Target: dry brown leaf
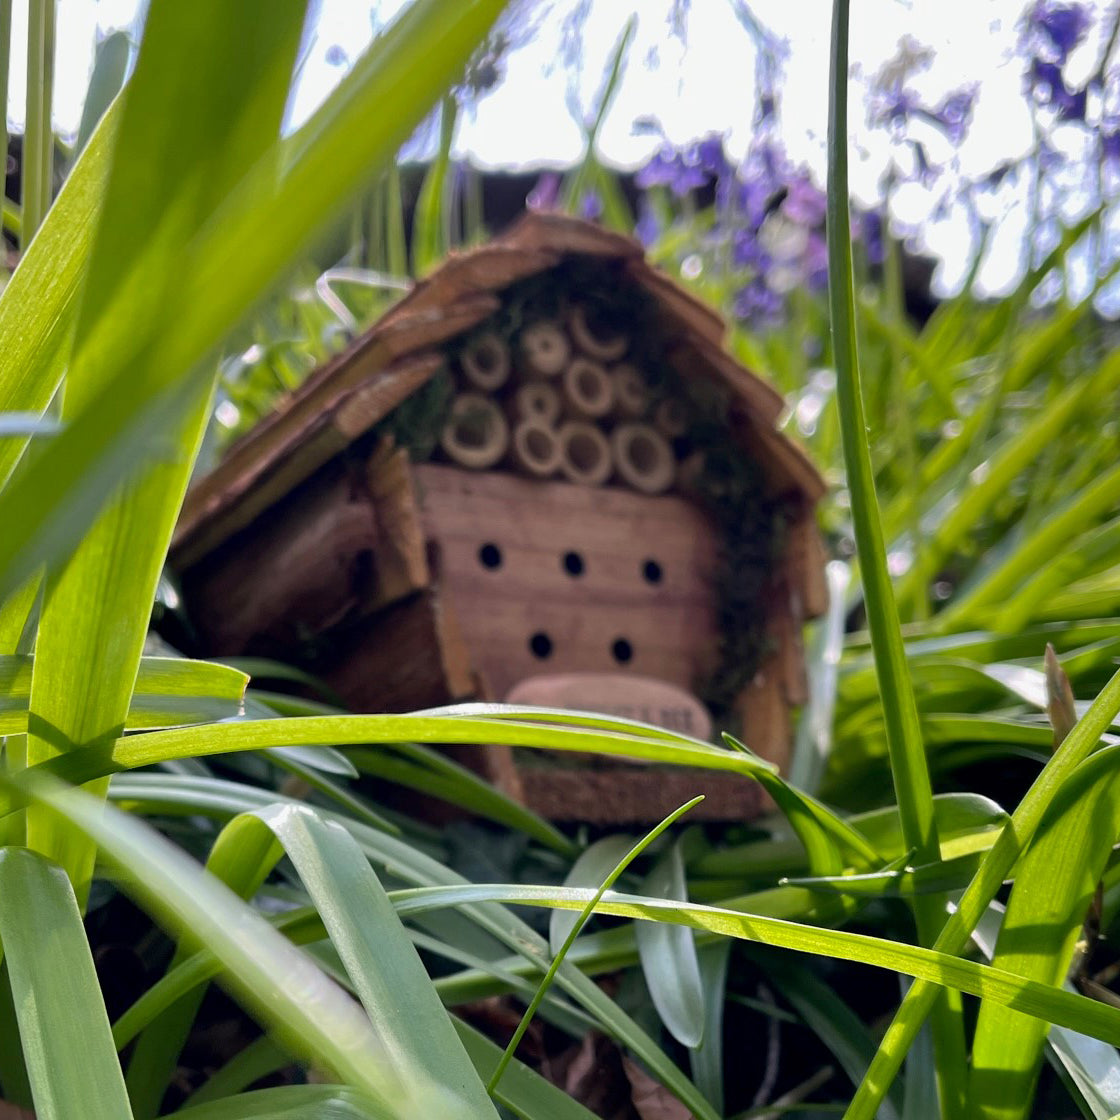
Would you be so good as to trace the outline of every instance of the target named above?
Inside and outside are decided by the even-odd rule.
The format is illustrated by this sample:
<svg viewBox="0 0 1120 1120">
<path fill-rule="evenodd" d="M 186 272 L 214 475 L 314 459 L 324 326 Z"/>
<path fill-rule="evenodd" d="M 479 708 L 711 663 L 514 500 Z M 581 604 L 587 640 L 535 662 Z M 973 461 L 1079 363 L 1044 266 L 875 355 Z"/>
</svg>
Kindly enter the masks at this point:
<svg viewBox="0 0 1120 1120">
<path fill-rule="evenodd" d="M 642 1120 L 694 1120 L 693 1114 L 674 1096 L 663 1086 L 651 1077 L 635 1063 L 627 1058 L 623 1058 L 623 1068 L 632 1087 L 632 1100 L 635 1108 Z"/>
<path fill-rule="evenodd" d="M 7 1102 L 0 1100 L 0 1120 L 35 1120 L 34 1113 L 16 1106 Z"/>
</svg>

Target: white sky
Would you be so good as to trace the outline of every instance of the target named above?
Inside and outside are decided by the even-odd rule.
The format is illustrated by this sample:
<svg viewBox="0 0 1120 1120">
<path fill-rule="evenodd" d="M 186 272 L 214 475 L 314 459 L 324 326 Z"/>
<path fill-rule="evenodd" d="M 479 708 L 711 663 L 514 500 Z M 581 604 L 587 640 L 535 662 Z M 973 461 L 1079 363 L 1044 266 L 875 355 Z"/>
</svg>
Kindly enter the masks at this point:
<svg viewBox="0 0 1120 1120">
<path fill-rule="evenodd" d="M 547 13 L 534 40 L 507 57 L 504 82 L 461 119 L 455 147 L 480 166 L 569 165 L 582 155 L 583 133 L 568 108 L 573 87 L 582 113 L 589 112 L 615 42 L 630 15 L 638 11 L 638 26 L 623 82 L 600 139 L 600 156 L 622 167 L 634 167 L 649 157 L 658 140 L 634 130 L 635 119 L 654 118 L 673 142 L 682 143 L 709 132 L 722 133 L 733 157 L 746 150 L 754 105 L 755 47 L 733 12 L 733 0 L 693 0 L 688 9 L 687 46 L 671 35 L 667 19 L 670 0 L 594 0 L 584 33 L 582 72 L 575 76 L 559 63 L 561 18 L 571 2 L 541 0 Z M 955 156 L 964 176 L 982 174 L 1001 160 L 1023 154 L 1032 143 L 1030 119 L 1022 98 L 1022 61 L 1014 52 L 1022 0 L 864 0 L 853 5 L 851 55 L 856 68 L 851 99 L 852 187 L 858 200 L 874 203 L 891 148 L 887 136 L 865 126 L 863 84 L 889 59 L 907 33 L 936 52 L 934 64 L 913 83 L 931 104 L 962 84 L 979 82 L 980 96 L 968 137 Z M 752 0 L 749 6 L 761 23 L 787 44 L 781 109 L 783 138 L 793 160 L 808 163 L 823 181 L 830 0 Z M 59 0 L 54 124 L 63 135 L 76 132 L 97 35 L 132 23 L 140 0 Z M 328 63 L 327 50 L 337 45 L 353 60 L 405 0 L 320 0 L 317 32 L 293 98 L 291 117 L 298 124 L 325 98 L 346 67 Z M 922 241 L 943 259 L 941 286 L 950 288 L 964 269 L 969 250 L 967 226 L 959 212 L 937 226 L 927 222 L 933 196 L 911 186 L 896 197 L 896 216 L 923 224 Z M 981 278 L 995 292 L 1013 280 L 1028 208 L 1011 186 L 999 202 L 997 239 Z M 17 0 L 14 10 L 9 118 L 18 129 L 23 119 L 27 5 Z M 931 128 L 928 147 L 935 161 L 953 156 Z M 1070 65 L 1092 66 L 1092 51 L 1087 47 Z"/>
</svg>

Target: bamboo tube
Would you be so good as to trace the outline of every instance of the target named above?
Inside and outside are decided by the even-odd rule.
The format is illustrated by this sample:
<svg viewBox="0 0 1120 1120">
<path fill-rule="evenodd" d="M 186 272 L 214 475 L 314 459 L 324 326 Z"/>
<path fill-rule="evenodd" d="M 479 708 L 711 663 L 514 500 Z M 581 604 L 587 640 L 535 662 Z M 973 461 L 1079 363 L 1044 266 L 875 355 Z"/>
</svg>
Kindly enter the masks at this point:
<svg viewBox="0 0 1120 1120">
<path fill-rule="evenodd" d="M 561 388 L 564 403 L 567 413 L 577 418 L 590 419 L 601 418 L 609 414 L 614 402 L 613 386 L 605 368 L 599 363 L 587 358 L 575 358 L 563 372 Z"/>
<path fill-rule="evenodd" d="M 531 375 L 543 377 L 555 377 L 568 365 L 571 354 L 571 348 L 567 336 L 559 324 L 551 320 L 541 320 L 526 327 L 520 334 L 520 350 L 527 372 Z"/>
<path fill-rule="evenodd" d="M 588 356 L 600 361 L 616 361 L 624 355 L 629 345 L 629 340 L 624 334 L 600 335 L 588 324 L 588 308 L 578 305 L 570 311 L 568 324 L 572 339 L 578 349 Z"/>
<path fill-rule="evenodd" d="M 606 482 L 612 471 L 612 462 L 609 442 L 600 429 L 592 424 L 580 421 L 568 421 L 559 428 L 558 435 L 561 456 L 560 469 L 562 474 L 572 482 L 594 486 L 599 486 Z"/>
<path fill-rule="evenodd" d="M 645 423 L 628 422 L 617 426 L 611 433 L 610 446 L 614 468 L 620 478 L 634 489 L 647 494 L 663 493 L 673 485 L 676 472 L 676 461 L 669 443 L 657 429 Z"/>
<path fill-rule="evenodd" d="M 689 424 L 688 412 L 682 402 L 674 398 L 667 397 L 661 400 L 654 409 L 653 418 L 653 424 L 661 434 L 670 439 L 675 439 L 682 436 L 687 432 Z"/>
<path fill-rule="evenodd" d="M 509 349 L 505 341 L 493 332 L 486 332 L 474 338 L 464 347 L 459 359 L 465 379 L 474 388 L 487 392 L 494 392 L 508 380 L 511 366 Z"/>
<path fill-rule="evenodd" d="M 526 420 L 514 425 L 510 456 L 515 466 L 520 472 L 536 478 L 548 478 L 554 476 L 560 468 L 562 458 L 560 444 L 556 431 L 546 424 L 533 420 Z"/>
<path fill-rule="evenodd" d="M 509 429 L 506 419 L 493 400 L 479 393 L 463 393 L 456 396 L 452 404 L 450 417 L 442 432 L 440 442 L 442 449 L 453 462 L 472 469 L 485 469 L 494 465 L 504 456 L 509 444 Z"/>
<path fill-rule="evenodd" d="M 528 420 L 547 425 L 553 425 L 559 420 L 562 406 L 560 394 L 552 384 L 544 381 L 531 381 L 517 387 L 509 399 L 510 413 L 514 422 Z"/>
<path fill-rule="evenodd" d="M 643 417 L 648 409 L 650 401 L 650 396 L 647 384 L 637 367 L 628 362 L 614 367 L 608 372 L 613 386 L 615 403 L 619 414 L 627 418 L 636 419 Z"/>
</svg>

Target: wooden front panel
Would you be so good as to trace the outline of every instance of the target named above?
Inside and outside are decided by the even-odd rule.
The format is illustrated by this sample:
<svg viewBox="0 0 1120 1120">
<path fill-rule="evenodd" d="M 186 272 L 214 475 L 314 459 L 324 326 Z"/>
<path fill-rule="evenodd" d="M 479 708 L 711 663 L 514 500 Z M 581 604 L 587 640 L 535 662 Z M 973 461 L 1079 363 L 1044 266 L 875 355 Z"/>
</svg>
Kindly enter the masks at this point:
<svg viewBox="0 0 1120 1120">
<path fill-rule="evenodd" d="M 495 698 L 503 699 L 517 681 L 541 673 L 599 670 L 634 672 L 694 689 L 718 664 L 718 641 L 712 581 L 717 559 L 717 540 L 711 524 L 693 504 L 676 496 L 649 497 L 618 489 L 535 481 L 495 472 L 469 472 L 429 463 L 415 468 L 425 534 L 440 547 L 444 590 L 452 602 L 471 658 Z"/>
</svg>

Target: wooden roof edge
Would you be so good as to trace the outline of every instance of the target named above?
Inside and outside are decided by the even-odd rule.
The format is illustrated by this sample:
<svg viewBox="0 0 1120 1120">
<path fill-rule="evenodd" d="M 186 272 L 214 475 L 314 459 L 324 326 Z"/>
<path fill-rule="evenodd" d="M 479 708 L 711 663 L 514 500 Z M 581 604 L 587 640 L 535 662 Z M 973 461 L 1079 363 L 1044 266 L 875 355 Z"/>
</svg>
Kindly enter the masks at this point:
<svg viewBox="0 0 1120 1120">
<path fill-rule="evenodd" d="M 203 481 L 215 484 L 189 492 L 171 545 L 170 558 L 174 567 L 187 569 L 243 528 L 281 497 L 303 481 L 430 380 L 443 364 L 443 355 L 431 349 L 400 356 L 370 379 L 363 379 L 340 395 L 332 404 L 297 429 L 252 462 L 251 469 L 219 478 L 217 470 Z M 219 481 L 225 481 L 224 489 L 216 488 Z"/>
<path fill-rule="evenodd" d="M 318 424 L 318 418 L 333 407 L 354 388 L 392 366 L 395 361 L 438 344 L 488 317 L 499 306 L 496 297 L 476 294 L 438 312 L 423 311 L 387 324 L 378 324 L 321 367 L 279 406 L 230 447 L 220 463 L 188 491 L 173 540 L 173 549 L 196 531 L 200 521 L 220 515 L 223 506 L 265 472 L 276 458 L 290 453 L 292 447 Z"/>
</svg>

